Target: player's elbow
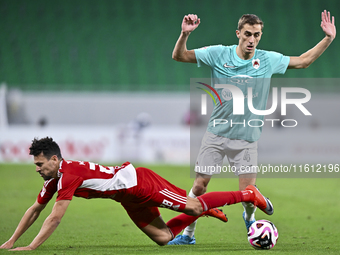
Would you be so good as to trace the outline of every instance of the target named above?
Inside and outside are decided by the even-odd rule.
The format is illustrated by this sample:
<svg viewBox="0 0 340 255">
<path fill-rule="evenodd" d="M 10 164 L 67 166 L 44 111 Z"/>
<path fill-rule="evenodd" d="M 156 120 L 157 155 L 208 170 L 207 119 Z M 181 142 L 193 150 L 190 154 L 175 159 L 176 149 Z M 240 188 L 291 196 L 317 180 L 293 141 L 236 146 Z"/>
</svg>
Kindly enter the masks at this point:
<svg viewBox="0 0 340 255">
<path fill-rule="evenodd" d="M 173 60 L 181 62 L 181 58 L 180 55 L 174 52 L 172 54 L 172 58 Z"/>
<path fill-rule="evenodd" d="M 304 69 L 309 67 L 310 66 L 312 62 L 307 61 L 303 61 L 305 62 L 301 63 L 300 69 Z"/>
<path fill-rule="evenodd" d="M 172 58 L 177 61 L 179 62 L 190 63 L 196 63 L 196 59 L 195 56 L 194 51 L 187 51 L 181 52 L 174 50 L 172 54 Z"/>
<path fill-rule="evenodd" d="M 300 58 L 299 69 L 303 69 L 307 68 L 311 65 L 313 61 L 310 59 L 306 57 L 300 56 Z"/>
<path fill-rule="evenodd" d="M 306 64 L 301 68 L 305 68 L 304 69 L 309 67 L 312 63 L 313 62 L 311 62 Z"/>
</svg>

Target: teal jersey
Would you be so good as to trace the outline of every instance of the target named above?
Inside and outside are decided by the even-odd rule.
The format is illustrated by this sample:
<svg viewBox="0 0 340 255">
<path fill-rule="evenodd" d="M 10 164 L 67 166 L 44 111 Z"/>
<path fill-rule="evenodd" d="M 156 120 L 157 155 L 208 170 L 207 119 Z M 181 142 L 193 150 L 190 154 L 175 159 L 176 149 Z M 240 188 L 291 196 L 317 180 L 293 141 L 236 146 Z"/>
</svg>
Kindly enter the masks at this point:
<svg viewBox="0 0 340 255">
<path fill-rule="evenodd" d="M 217 104 L 215 105 L 208 124 L 208 131 L 214 134 L 232 139 L 236 139 L 245 140 L 251 142 L 257 141 L 261 135 L 264 117 L 263 115 L 257 115 L 251 112 L 248 107 L 248 88 L 252 87 L 252 101 L 253 107 L 257 110 L 265 110 L 266 108 L 270 86 L 270 79 L 273 74 L 284 74 L 290 61 L 289 57 L 276 52 L 255 49 L 255 53 L 252 59 L 246 60 L 240 59 L 236 53 L 236 45 L 228 46 L 216 45 L 194 50 L 198 66 L 200 67 L 202 63 L 207 65 L 211 68 L 212 88 L 217 84 L 228 84 L 236 86 L 243 92 L 244 98 L 244 115 L 233 115 L 233 96 L 229 89 L 215 89 L 220 96 L 222 104 L 220 104 L 216 96 L 212 93 L 215 97 Z"/>
</svg>

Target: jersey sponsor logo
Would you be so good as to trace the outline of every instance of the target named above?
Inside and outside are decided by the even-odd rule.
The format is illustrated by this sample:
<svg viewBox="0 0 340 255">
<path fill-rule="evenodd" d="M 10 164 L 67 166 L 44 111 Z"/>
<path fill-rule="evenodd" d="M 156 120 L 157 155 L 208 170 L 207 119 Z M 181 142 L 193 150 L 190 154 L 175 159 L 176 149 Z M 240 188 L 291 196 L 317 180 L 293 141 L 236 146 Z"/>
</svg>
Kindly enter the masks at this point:
<svg viewBox="0 0 340 255">
<path fill-rule="evenodd" d="M 233 97 L 232 92 L 228 89 L 223 89 L 222 92 L 222 98 L 227 101 L 231 100 Z"/>
<path fill-rule="evenodd" d="M 230 78 L 230 82 L 231 82 L 238 85 L 244 85 L 251 84 L 255 81 L 251 80 L 254 78 L 252 76 L 246 75 L 235 75 Z"/>
<path fill-rule="evenodd" d="M 256 69 L 258 69 L 260 66 L 260 60 L 258 59 L 253 59 L 252 62 L 253 67 Z"/>
<path fill-rule="evenodd" d="M 235 68 L 237 66 L 232 66 L 227 64 L 226 62 L 223 66 L 226 68 Z"/>
</svg>

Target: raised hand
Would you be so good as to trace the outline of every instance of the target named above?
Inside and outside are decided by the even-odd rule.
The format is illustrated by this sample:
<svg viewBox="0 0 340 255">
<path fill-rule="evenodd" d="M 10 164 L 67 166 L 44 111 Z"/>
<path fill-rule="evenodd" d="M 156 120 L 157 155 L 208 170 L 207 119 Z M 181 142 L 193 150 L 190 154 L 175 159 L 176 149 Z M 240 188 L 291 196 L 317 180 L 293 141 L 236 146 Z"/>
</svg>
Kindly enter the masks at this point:
<svg viewBox="0 0 340 255">
<path fill-rule="evenodd" d="M 189 15 L 185 15 L 182 22 L 182 32 L 191 32 L 197 28 L 200 23 L 200 19 L 194 14 L 187 14 Z"/>
<path fill-rule="evenodd" d="M 332 40 L 335 38 L 336 34 L 335 21 L 334 16 L 332 16 L 332 21 L 331 19 L 330 12 L 325 10 L 321 13 L 321 27 L 325 34 L 331 38 Z"/>
</svg>

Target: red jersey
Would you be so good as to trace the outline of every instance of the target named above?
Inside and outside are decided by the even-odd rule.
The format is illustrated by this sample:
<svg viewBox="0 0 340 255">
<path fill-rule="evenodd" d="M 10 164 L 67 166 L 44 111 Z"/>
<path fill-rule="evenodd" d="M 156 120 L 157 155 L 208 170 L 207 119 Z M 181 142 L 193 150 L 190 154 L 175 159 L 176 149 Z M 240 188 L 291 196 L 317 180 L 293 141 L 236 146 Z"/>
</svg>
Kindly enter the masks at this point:
<svg viewBox="0 0 340 255">
<path fill-rule="evenodd" d="M 127 189 L 137 185 L 137 177 L 135 168 L 128 162 L 124 163 L 122 166 L 108 167 L 96 164 L 91 162 L 75 161 L 62 160 L 58 172 L 58 179 L 53 178 L 45 182 L 43 187 L 37 198 L 38 203 L 45 204 L 52 198 L 55 192 L 59 192 L 56 201 L 63 200 L 72 200 L 72 196 L 87 198 L 87 199 L 94 198 L 109 198 L 113 199 L 118 191 L 122 189 Z"/>
</svg>

